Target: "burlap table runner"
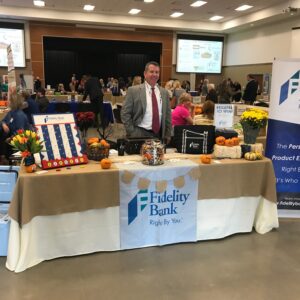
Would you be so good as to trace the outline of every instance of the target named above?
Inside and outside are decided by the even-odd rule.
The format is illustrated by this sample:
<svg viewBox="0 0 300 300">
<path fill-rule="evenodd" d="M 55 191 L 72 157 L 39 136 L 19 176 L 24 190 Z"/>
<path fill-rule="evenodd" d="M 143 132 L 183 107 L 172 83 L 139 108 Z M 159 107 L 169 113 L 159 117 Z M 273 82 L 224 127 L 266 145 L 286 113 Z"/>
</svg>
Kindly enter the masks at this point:
<svg viewBox="0 0 300 300">
<path fill-rule="evenodd" d="M 87 165 L 79 166 L 75 166 L 70 169 L 64 168 L 59 169 L 60 171 L 52 170 L 43 174 L 28 174 L 21 170 L 14 192 L 9 211 L 9 215 L 21 225 L 28 223 L 36 216 L 42 216 L 57 215 L 65 213 L 85 211 L 86 210 L 119 206 L 119 172 L 114 165 L 108 170 L 102 170 L 99 163 L 90 163 Z M 262 196 L 270 201 L 276 202 L 276 196 L 275 177 L 271 160 L 266 159 L 252 162 L 243 160 L 236 160 L 224 159 L 210 165 L 199 164 L 199 170 L 200 174 L 198 199 L 222 199 L 246 196 Z M 199 162 L 199 156 L 180 155 L 175 154 L 171 156 L 166 157 L 180 157 L 184 159 L 191 159 L 196 162 Z M 116 157 L 116 161 L 120 162 L 121 158 Z M 131 158 L 138 161 L 138 156 Z"/>
</svg>

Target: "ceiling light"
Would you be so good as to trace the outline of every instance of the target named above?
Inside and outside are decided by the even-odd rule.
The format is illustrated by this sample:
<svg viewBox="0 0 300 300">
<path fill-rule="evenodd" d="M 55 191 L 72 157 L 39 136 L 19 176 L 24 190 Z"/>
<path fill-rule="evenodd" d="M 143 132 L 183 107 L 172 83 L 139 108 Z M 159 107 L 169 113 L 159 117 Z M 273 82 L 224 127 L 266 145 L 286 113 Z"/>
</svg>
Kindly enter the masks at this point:
<svg viewBox="0 0 300 300">
<path fill-rule="evenodd" d="M 154 0 L 144 0 L 145 3 L 149 3 L 154 2 Z"/>
<path fill-rule="evenodd" d="M 132 9 L 127 13 L 134 15 L 139 13 L 142 11 L 139 9 Z"/>
<path fill-rule="evenodd" d="M 208 20 L 215 21 L 219 20 L 223 18 L 223 16 L 216 16 L 218 15 L 212 17 Z"/>
<path fill-rule="evenodd" d="M 87 11 L 92 11 L 96 8 L 95 7 L 94 5 L 93 5 L 88 4 L 84 5 L 83 9 Z"/>
<path fill-rule="evenodd" d="M 195 7 L 199 7 L 207 3 L 208 2 L 202 1 L 197 1 L 193 3 L 189 6 Z"/>
<path fill-rule="evenodd" d="M 170 16 L 174 18 L 176 18 L 181 16 L 185 13 L 179 12 L 175 12 L 170 15 Z"/>
<path fill-rule="evenodd" d="M 45 5 L 45 1 L 38 0 L 34 0 L 33 2 L 35 6 L 44 7 Z"/>
<path fill-rule="evenodd" d="M 240 6 L 234 10 L 238 11 L 244 11 L 249 9 L 253 7 L 254 6 L 246 5 L 241 5 L 243 6 Z"/>
</svg>

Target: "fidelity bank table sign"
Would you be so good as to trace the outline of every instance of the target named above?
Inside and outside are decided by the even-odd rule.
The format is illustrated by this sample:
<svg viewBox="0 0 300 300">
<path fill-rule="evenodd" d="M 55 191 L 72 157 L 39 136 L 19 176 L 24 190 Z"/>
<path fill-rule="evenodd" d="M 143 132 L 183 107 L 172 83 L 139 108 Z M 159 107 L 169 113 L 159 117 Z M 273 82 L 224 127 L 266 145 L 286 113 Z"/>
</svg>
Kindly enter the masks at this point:
<svg viewBox="0 0 300 300">
<path fill-rule="evenodd" d="M 174 163 L 167 161 L 163 165 L 157 166 L 145 166 L 140 163 L 128 164 L 119 164 L 117 165 L 120 170 L 120 223 L 121 249 L 127 249 L 192 241 L 196 241 L 196 231 L 198 184 L 198 179 L 193 179 L 188 173 L 198 165 L 188 160 L 181 160 Z M 144 181 L 148 182 L 148 188 L 139 188 L 139 183 Z M 158 192 L 156 187 L 161 184 L 167 188 L 162 192 Z M 129 174 L 132 179 L 130 183 L 126 179 L 124 183 L 124 176 Z M 176 184 L 179 180 L 182 184 Z"/>
</svg>

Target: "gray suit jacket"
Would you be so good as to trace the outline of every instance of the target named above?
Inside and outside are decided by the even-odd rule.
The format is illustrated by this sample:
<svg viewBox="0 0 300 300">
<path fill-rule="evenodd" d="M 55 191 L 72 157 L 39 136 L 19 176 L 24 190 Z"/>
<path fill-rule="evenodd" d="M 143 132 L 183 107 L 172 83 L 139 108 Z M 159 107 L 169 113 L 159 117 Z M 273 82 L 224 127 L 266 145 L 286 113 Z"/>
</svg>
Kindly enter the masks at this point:
<svg viewBox="0 0 300 300">
<path fill-rule="evenodd" d="M 145 114 L 147 101 L 146 98 L 146 91 L 145 84 L 129 87 L 126 96 L 121 112 L 122 123 L 124 123 L 127 135 L 131 137 L 135 137 L 135 133 L 138 132 L 138 126 L 141 122 Z M 161 87 L 159 87 L 160 92 L 162 100 L 162 118 L 161 122 L 162 130 L 162 139 L 169 138 L 171 137 L 171 113 L 169 97 L 167 90 Z"/>
</svg>

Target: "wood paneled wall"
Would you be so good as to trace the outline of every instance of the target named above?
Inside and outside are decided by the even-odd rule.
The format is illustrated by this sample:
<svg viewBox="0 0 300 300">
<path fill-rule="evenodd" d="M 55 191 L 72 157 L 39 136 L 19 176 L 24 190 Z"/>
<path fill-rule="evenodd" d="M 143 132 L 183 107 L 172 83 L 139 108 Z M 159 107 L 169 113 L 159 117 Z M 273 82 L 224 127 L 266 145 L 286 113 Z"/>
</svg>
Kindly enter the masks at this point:
<svg viewBox="0 0 300 300">
<path fill-rule="evenodd" d="M 80 28 L 72 24 L 44 23 L 40 22 L 29 22 L 30 33 L 31 55 L 32 69 L 34 76 L 39 76 L 44 83 L 44 65 L 43 42 L 43 36 L 77 38 L 96 39 L 115 40 L 128 41 L 151 42 L 162 43 L 161 64 L 161 80 L 163 84 L 171 77 L 172 69 L 172 53 L 173 33 L 170 31 L 163 31 L 143 29 L 137 29 L 134 31 L 122 31 L 102 29 Z"/>
</svg>

